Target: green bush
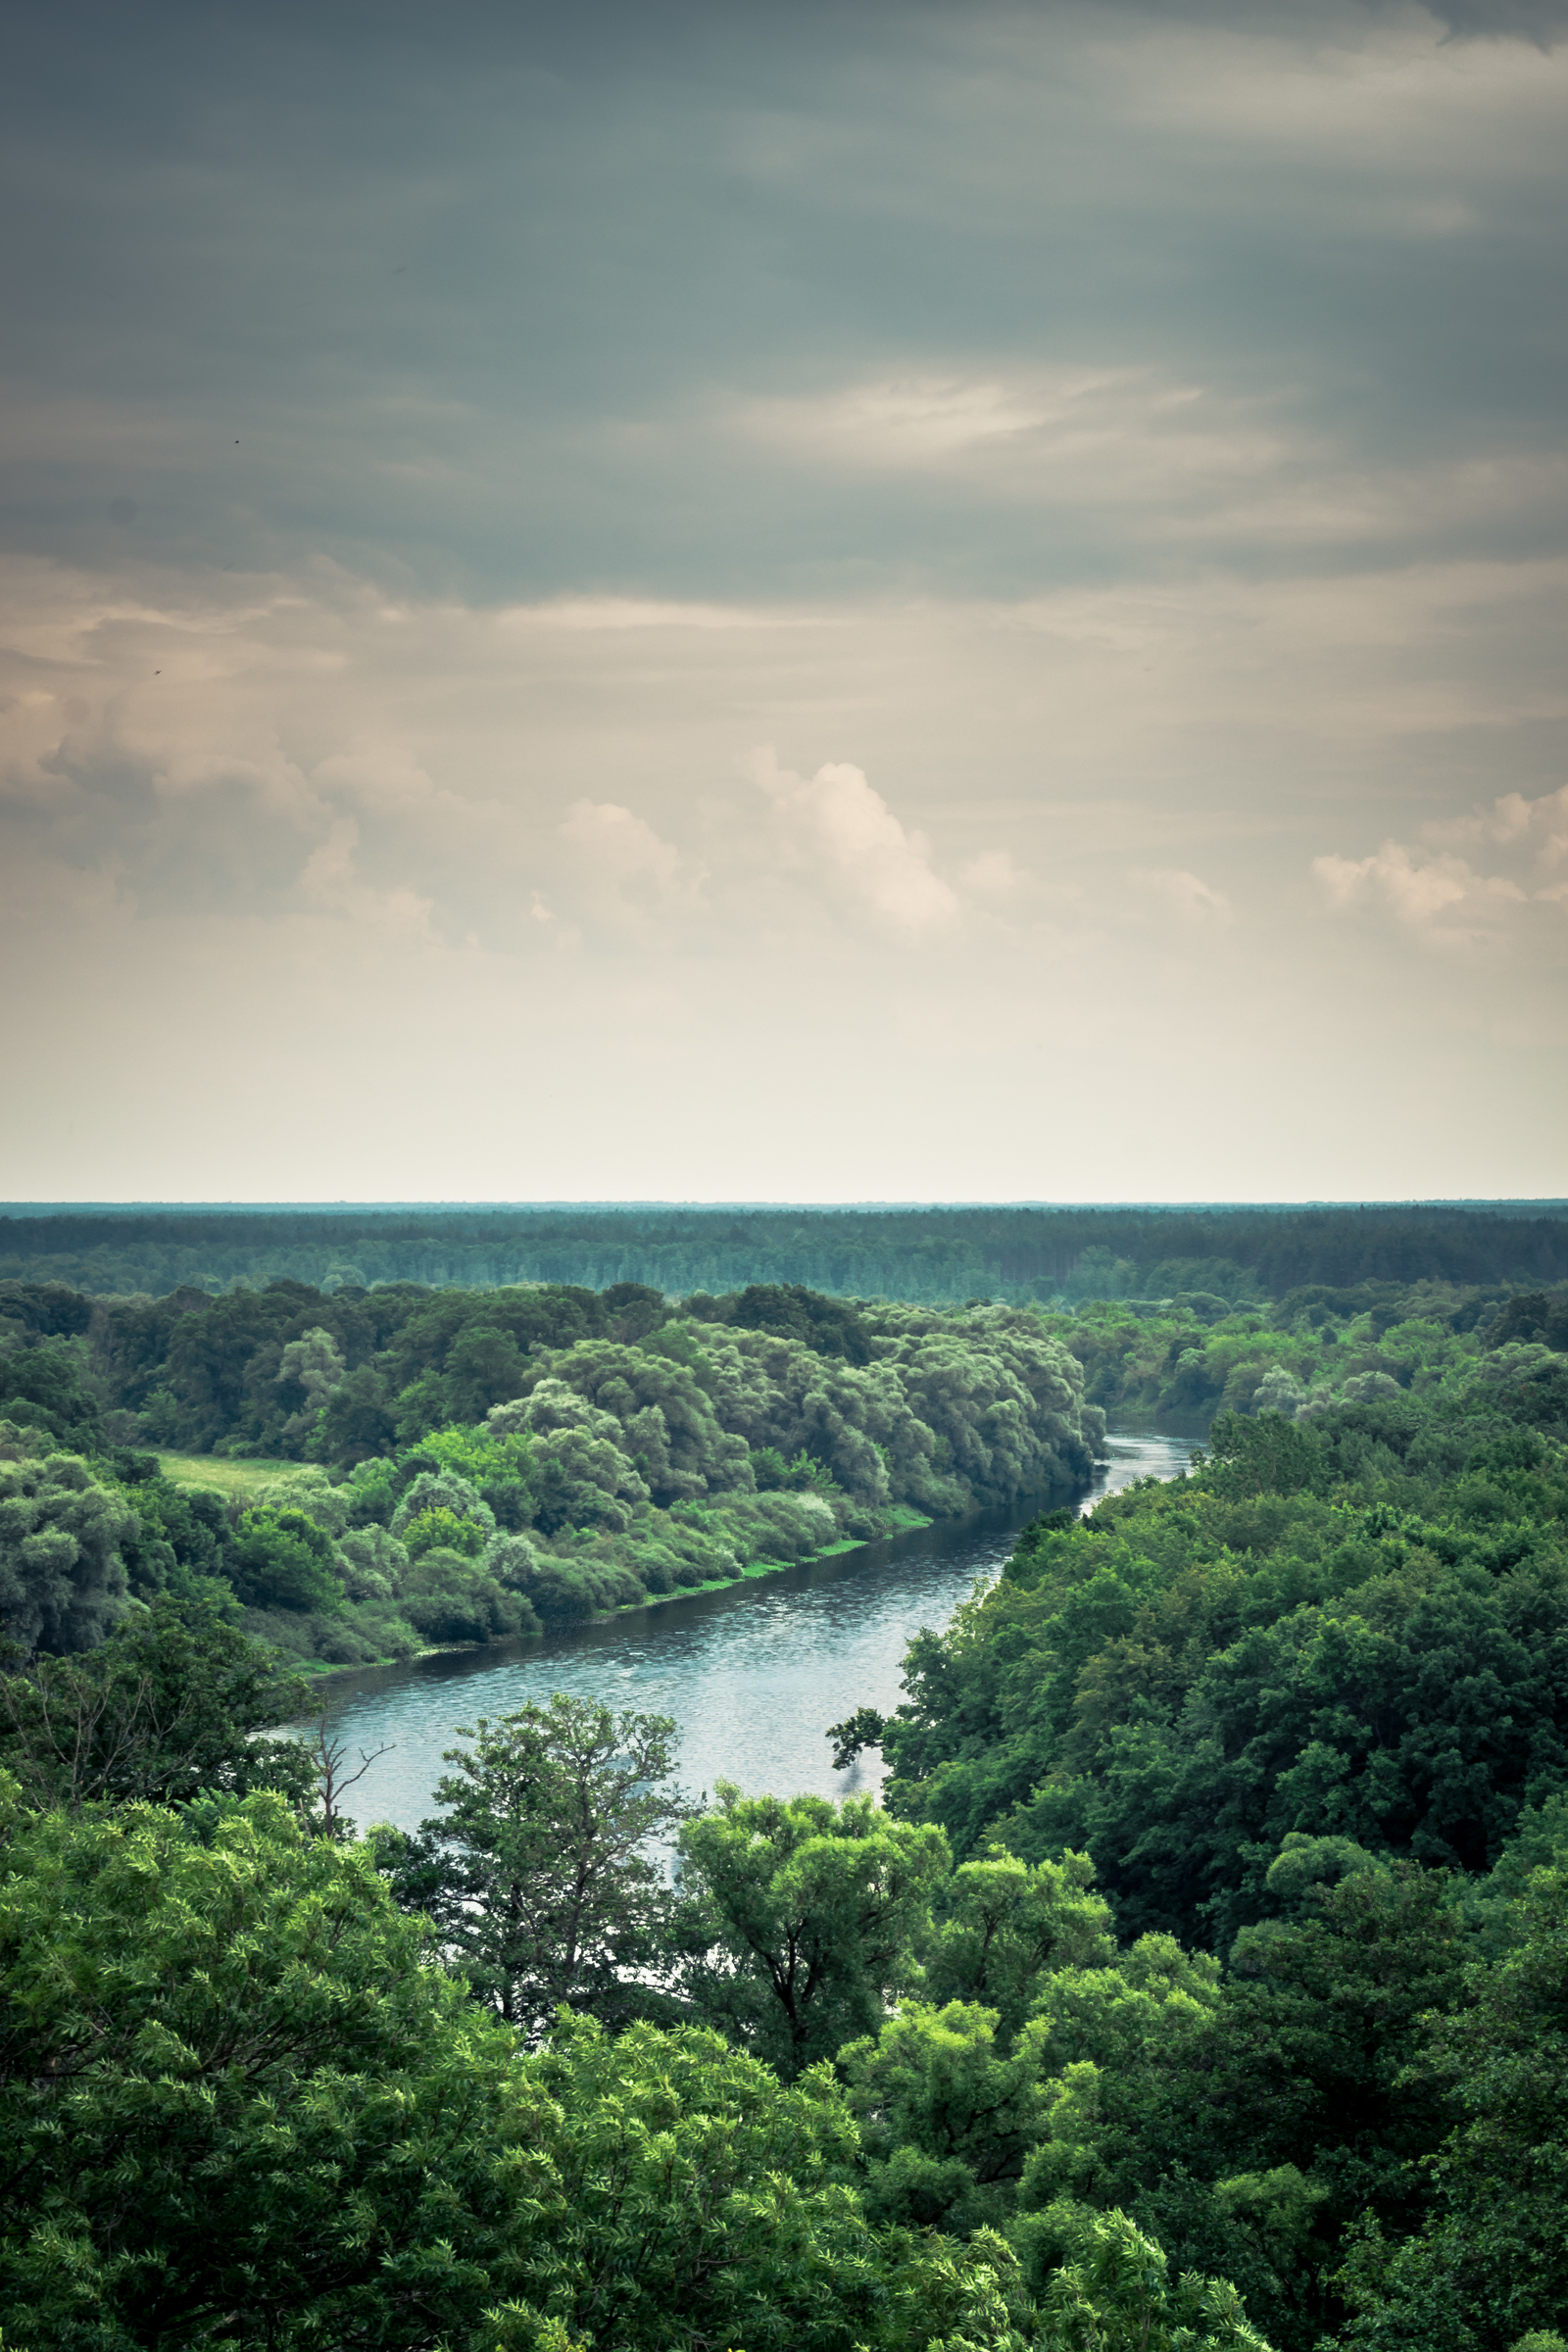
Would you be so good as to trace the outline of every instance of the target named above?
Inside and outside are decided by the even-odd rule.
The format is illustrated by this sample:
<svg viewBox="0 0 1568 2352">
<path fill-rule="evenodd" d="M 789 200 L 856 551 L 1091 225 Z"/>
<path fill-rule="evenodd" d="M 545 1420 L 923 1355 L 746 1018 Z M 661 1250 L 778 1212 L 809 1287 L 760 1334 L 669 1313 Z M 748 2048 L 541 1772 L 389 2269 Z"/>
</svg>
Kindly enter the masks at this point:
<svg viewBox="0 0 1568 2352">
<path fill-rule="evenodd" d="M 485 1529 L 471 1518 L 460 1517 L 449 1508 L 437 1506 L 425 1509 L 404 1523 L 401 1529 L 401 1539 L 411 1558 L 416 1559 L 437 1547 L 472 1559 L 484 1549 L 487 1539 Z"/>
<path fill-rule="evenodd" d="M 238 1540 L 227 1556 L 228 1574 L 241 1600 L 256 1608 L 333 1613 L 342 1606 L 343 1592 L 330 1538 L 302 1510 L 259 1508 L 242 1514 Z"/>
</svg>

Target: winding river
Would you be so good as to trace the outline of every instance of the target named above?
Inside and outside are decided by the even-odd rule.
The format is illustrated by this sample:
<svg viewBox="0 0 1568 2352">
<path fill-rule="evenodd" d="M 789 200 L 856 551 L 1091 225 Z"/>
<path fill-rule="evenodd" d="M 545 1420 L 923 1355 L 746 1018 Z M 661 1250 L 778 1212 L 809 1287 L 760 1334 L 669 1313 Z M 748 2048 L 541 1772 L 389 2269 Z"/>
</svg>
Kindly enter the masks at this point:
<svg viewBox="0 0 1568 2352">
<path fill-rule="evenodd" d="M 1041 1506 L 1037 1497 L 1019 1511 L 948 1521 L 767 1579 L 685 1597 L 518 1642 L 334 1677 L 324 1695 L 329 1732 L 348 1748 L 348 1771 L 374 1756 L 346 1804 L 362 1827 L 382 1819 L 413 1829 L 429 1810 L 444 1751 L 480 1713 L 493 1718 L 558 1690 L 673 1717 L 680 1731 L 680 1782 L 695 1792 L 727 1778 L 751 1792 L 832 1794 L 877 1788 L 884 1773 L 876 1750 L 841 1773 L 832 1769 L 825 1729 L 864 1703 L 889 1713 L 901 1700 L 900 1670 L 908 1640 L 922 1627 L 942 1627 L 978 1580 L 992 1581 L 1007 1556 L 1017 1528 Z M 1079 1509 L 1142 1477 L 1178 1475 L 1189 1463 L 1192 1443 L 1151 1434 L 1111 1434 L 1108 1452 Z"/>
</svg>

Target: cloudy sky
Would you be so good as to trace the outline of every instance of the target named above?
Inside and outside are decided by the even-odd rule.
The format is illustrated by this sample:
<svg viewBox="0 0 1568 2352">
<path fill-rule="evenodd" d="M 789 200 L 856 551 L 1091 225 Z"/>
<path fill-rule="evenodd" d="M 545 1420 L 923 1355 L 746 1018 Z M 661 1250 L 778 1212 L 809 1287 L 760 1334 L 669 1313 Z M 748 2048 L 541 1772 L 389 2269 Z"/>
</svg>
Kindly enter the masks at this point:
<svg viewBox="0 0 1568 2352">
<path fill-rule="evenodd" d="M 5 367 L 0 423 L 0 805 L 7 1110 L 0 1193 L 12 1199 L 1275 1199 L 1562 1194 L 1568 1187 L 1568 4 L 1471 0 L 1445 13 L 1375 0 L 497 0 L 48 4 L 15 10 L 3 87 Z"/>
</svg>

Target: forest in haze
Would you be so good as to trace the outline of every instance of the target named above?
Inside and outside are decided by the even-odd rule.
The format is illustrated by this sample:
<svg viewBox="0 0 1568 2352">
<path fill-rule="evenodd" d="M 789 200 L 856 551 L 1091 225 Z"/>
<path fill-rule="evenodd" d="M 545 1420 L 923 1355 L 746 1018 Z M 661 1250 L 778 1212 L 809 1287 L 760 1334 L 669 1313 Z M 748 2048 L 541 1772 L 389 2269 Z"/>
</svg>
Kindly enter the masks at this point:
<svg viewBox="0 0 1568 2352">
<path fill-rule="evenodd" d="M 89 1291 L 34 1269 L 0 1285 L 0 2308 L 18 2352 L 348 2347 L 475 2352 L 1564 2352 L 1568 2262 L 1568 1286 L 1541 1273 L 1540 1220 L 1475 1216 L 1472 1259 L 1375 1269 L 1376 1221 L 1329 1279 L 1263 1293 L 1252 1276 L 1070 1300 L 920 1303 L 766 1281 L 671 1296 L 652 1284 L 313 1285 L 287 1274 L 142 1294 Z M 353 1820 L 353 1757 L 296 1731 L 322 1669 L 535 1630 L 748 1577 L 931 1518 L 1032 1507 L 1001 1577 L 909 1645 L 901 1706 L 820 1727 L 841 1763 L 875 1745 L 892 1768 L 884 1798 L 686 1793 L 670 1722 L 564 1697 L 474 1725 L 415 1833 Z M 1193 1472 L 1075 1508 L 1109 1422 L 1203 1438 Z"/>
<path fill-rule="evenodd" d="M 1304 1283 L 1346 1288 L 1364 1281 L 1548 1284 L 1568 1279 L 1568 1223 L 1561 1202 L 1183 1208 L 1052 1207 L 377 1207 L 347 1209 L 14 1210 L 0 1217 L 0 1280 L 57 1281 L 93 1294 L 166 1293 L 187 1284 L 211 1290 L 285 1277 L 326 1289 L 401 1282 L 490 1287 L 528 1282 L 605 1289 L 629 1281 L 676 1296 L 764 1284 L 802 1285 L 830 1293 L 949 1305 L 978 1295 L 1016 1304 L 1102 1298 L 1162 1297 L 1197 1288 L 1232 1298 L 1280 1297 Z"/>
</svg>

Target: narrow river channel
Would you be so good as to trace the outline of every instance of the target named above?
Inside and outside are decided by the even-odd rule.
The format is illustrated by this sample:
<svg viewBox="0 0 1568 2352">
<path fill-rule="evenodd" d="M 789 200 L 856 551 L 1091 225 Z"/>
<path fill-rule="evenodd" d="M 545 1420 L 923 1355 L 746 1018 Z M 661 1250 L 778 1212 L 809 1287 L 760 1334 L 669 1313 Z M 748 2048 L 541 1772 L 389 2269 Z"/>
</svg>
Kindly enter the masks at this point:
<svg viewBox="0 0 1568 2352">
<path fill-rule="evenodd" d="M 772 1577 L 521 1642 L 333 1678 L 323 1695 L 330 1734 L 346 1744 L 350 1771 L 368 1754 L 384 1747 L 348 1797 L 348 1810 L 363 1828 L 383 1819 L 411 1829 L 430 1810 L 444 1751 L 482 1714 L 494 1718 L 558 1690 L 674 1718 L 680 1733 L 680 1781 L 695 1793 L 726 1778 L 752 1792 L 841 1794 L 878 1788 L 884 1771 L 874 1750 L 842 1773 L 832 1769 L 825 1729 L 864 1703 L 890 1713 L 901 1699 L 900 1671 L 907 1642 L 922 1627 L 941 1628 L 977 1582 L 995 1578 L 1037 1500 L 1022 1511 L 950 1521 Z M 1152 1435 L 1111 1434 L 1109 1455 L 1079 1508 L 1142 1477 L 1179 1475 L 1190 1460 L 1191 1443 Z"/>
</svg>

